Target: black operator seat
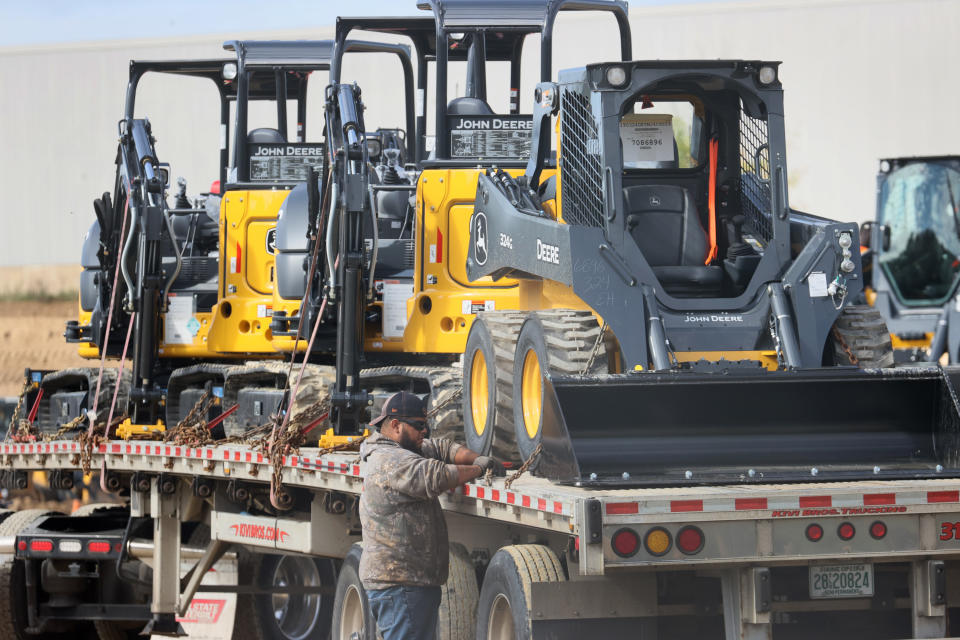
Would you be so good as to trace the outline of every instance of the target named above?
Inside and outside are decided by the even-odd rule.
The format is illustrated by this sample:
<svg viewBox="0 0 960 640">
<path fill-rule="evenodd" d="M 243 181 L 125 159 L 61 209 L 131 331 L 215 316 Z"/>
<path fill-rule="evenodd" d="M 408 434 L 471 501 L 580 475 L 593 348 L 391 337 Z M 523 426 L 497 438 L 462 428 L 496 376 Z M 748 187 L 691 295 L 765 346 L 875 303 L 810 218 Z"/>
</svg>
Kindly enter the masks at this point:
<svg viewBox="0 0 960 640">
<path fill-rule="evenodd" d="M 640 185 L 624 188 L 627 227 L 666 292 L 677 297 L 720 297 L 723 275 L 721 266 L 705 265 L 708 248 L 707 235 L 701 224 L 699 213 L 688 189 L 674 185 Z"/>
<path fill-rule="evenodd" d="M 286 143 L 284 136 L 276 129 L 263 127 L 265 128 L 257 128 L 250 131 L 247 136 L 247 142 L 254 144 Z"/>
</svg>

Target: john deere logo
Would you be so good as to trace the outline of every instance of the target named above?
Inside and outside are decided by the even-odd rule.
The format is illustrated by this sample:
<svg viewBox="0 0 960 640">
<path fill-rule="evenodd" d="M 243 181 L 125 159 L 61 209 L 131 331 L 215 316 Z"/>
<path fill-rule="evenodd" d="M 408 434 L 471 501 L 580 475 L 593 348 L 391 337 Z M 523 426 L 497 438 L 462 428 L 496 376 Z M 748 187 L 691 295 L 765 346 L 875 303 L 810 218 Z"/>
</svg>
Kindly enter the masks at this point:
<svg viewBox="0 0 960 640">
<path fill-rule="evenodd" d="M 276 253 L 276 244 L 277 232 L 275 227 L 268 230 L 266 237 L 266 250 L 268 254 L 275 255 Z"/>
<path fill-rule="evenodd" d="M 475 257 L 478 264 L 482 265 L 486 264 L 488 247 L 487 240 L 488 236 L 487 221 L 485 214 L 482 212 L 478 212 L 475 217 Z"/>
<path fill-rule="evenodd" d="M 650 196 L 649 201 L 650 201 L 650 205 L 656 207 L 661 205 L 661 200 L 656 196 Z"/>
</svg>

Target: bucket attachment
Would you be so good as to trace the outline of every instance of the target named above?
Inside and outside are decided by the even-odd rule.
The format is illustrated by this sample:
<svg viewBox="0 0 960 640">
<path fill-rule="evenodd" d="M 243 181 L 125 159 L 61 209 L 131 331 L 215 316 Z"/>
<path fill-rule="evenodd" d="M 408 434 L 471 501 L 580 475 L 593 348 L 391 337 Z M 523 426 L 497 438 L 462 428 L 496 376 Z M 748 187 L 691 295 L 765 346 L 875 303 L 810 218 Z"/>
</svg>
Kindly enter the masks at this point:
<svg viewBox="0 0 960 640">
<path fill-rule="evenodd" d="M 960 412 L 954 387 L 960 383 L 960 369 L 921 368 L 869 370 L 834 368 L 783 372 L 733 373 L 651 373 L 581 377 L 549 377 L 545 379 L 543 402 L 543 450 L 537 468 L 538 475 L 563 483 L 663 486 L 715 483 L 850 480 L 868 478 L 927 478 L 960 477 Z"/>
</svg>

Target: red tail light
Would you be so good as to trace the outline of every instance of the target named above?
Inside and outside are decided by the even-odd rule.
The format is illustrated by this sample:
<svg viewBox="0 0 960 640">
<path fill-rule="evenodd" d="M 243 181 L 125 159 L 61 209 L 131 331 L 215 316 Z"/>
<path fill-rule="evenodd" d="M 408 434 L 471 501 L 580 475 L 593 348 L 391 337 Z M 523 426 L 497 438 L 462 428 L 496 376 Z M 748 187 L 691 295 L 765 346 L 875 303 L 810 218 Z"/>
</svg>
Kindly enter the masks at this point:
<svg viewBox="0 0 960 640">
<path fill-rule="evenodd" d="M 35 540 L 31 540 L 29 544 L 30 550 L 34 552 L 53 552 L 53 542 L 50 540 L 40 539 Z"/>
<path fill-rule="evenodd" d="M 873 538 L 878 540 L 884 538 L 887 532 L 887 528 L 885 524 L 879 521 L 873 522 L 870 527 L 870 534 Z"/>
<path fill-rule="evenodd" d="M 840 525 L 838 529 L 838 536 L 843 540 L 849 540 L 853 538 L 855 534 L 855 528 L 851 523 L 845 522 Z"/>
<path fill-rule="evenodd" d="M 676 534 L 676 544 L 681 552 L 688 555 L 692 555 L 700 552 L 703 548 L 705 541 L 704 533 L 698 528 L 694 526 L 685 526 Z"/>
<path fill-rule="evenodd" d="M 21 540 L 17 542 L 17 549 L 22 552 L 27 550 L 27 545 L 26 541 L 22 540 Z"/>
<path fill-rule="evenodd" d="M 88 543 L 88 551 L 92 553 L 109 553 L 111 550 L 111 543 L 104 541 L 92 541 Z"/>
<path fill-rule="evenodd" d="M 617 531 L 613 536 L 611 544 L 614 551 L 619 557 L 630 557 L 636 554 L 639 548 L 639 537 L 637 533 L 628 528 L 624 528 Z"/>
<path fill-rule="evenodd" d="M 817 524 L 810 524 L 806 529 L 805 534 L 808 540 L 815 542 L 820 541 L 823 537 L 824 532 L 822 527 Z"/>
</svg>

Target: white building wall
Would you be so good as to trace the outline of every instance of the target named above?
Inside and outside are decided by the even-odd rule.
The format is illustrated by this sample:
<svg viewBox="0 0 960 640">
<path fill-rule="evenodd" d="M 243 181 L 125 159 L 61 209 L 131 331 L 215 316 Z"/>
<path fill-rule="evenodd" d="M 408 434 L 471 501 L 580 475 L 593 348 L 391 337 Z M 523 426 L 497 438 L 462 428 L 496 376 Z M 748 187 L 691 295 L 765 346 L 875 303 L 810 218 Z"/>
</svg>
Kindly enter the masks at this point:
<svg viewBox="0 0 960 640">
<path fill-rule="evenodd" d="M 737 58 L 783 60 L 780 76 L 784 85 L 791 203 L 794 208 L 844 220 L 861 221 L 873 216 L 876 164 L 880 157 L 960 153 L 960 84 L 957 80 L 960 46 L 960 2 L 953 0 L 765 0 L 754 2 L 631 9 L 634 59 L 700 59 Z M 92 198 L 112 188 L 118 121 L 122 115 L 128 60 L 221 57 L 221 43 L 227 38 L 326 38 L 332 31 L 233 34 L 177 40 L 127 41 L 0 50 L 0 217 L 5 250 L 0 253 L 0 266 L 76 262 L 81 238 L 92 220 Z M 206 190 L 215 177 L 219 134 L 216 106 L 200 80 L 198 89 L 182 83 L 145 85 L 138 115 L 146 114 L 153 121 L 161 159 L 172 162 L 174 175 L 185 175 L 192 193 Z M 557 69 L 617 56 L 609 18 L 582 14 L 563 18 L 555 34 L 554 62 Z M 392 62 L 371 58 L 348 66 L 344 77 L 360 81 L 368 106 L 368 124 L 401 124 L 402 92 L 399 70 L 384 77 L 383 66 Z M 521 90 L 529 94 L 536 78 L 527 77 Z M 495 73 L 489 83 L 506 82 Z"/>
</svg>

